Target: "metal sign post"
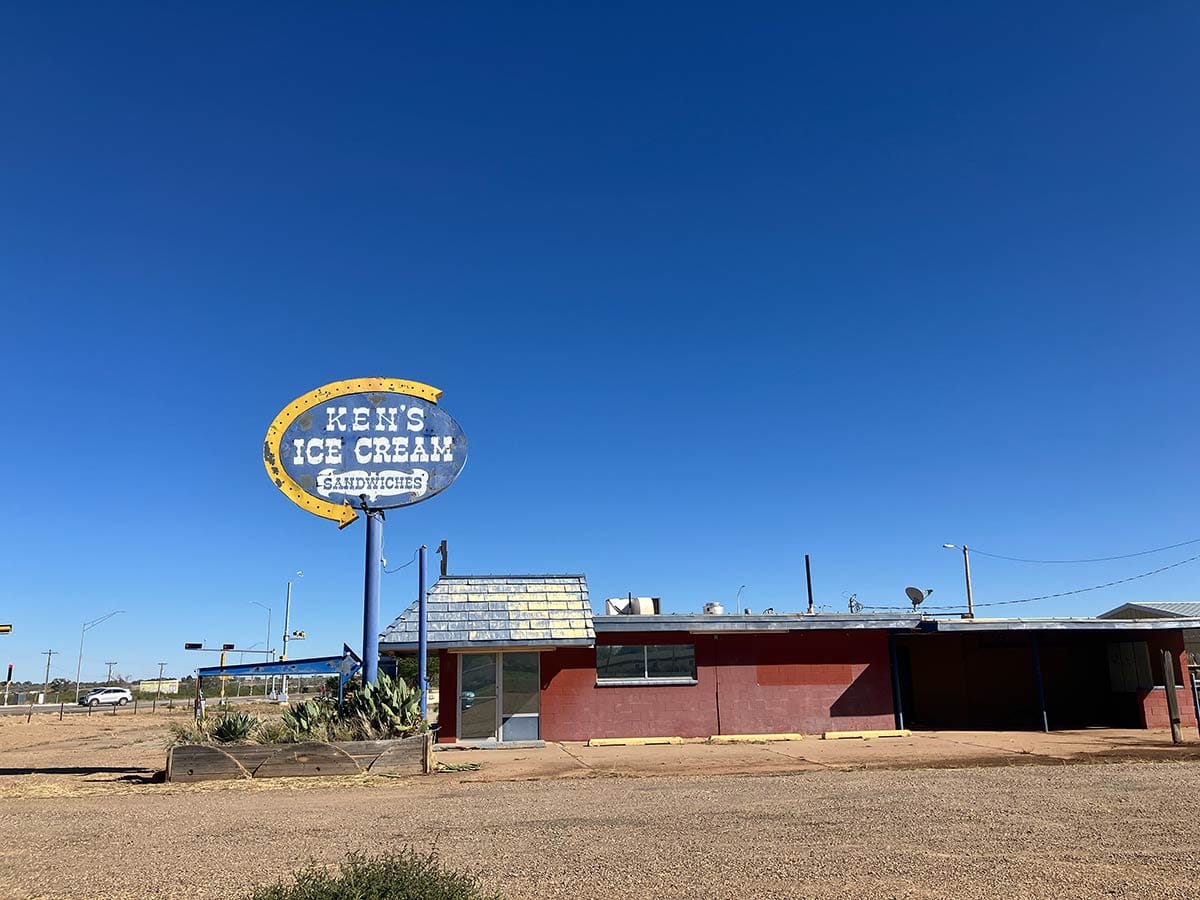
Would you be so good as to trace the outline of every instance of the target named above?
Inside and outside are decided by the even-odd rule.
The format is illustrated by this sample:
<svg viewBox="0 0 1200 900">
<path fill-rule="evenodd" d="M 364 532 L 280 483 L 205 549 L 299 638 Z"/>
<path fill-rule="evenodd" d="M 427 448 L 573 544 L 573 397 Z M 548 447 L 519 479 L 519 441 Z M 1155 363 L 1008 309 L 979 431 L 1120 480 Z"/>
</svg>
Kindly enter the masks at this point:
<svg viewBox="0 0 1200 900">
<path fill-rule="evenodd" d="M 427 599 L 426 576 L 426 547 L 423 543 L 419 549 L 418 606 L 418 678 L 420 694 L 420 711 L 423 719 L 427 718 L 428 685 L 427 668 Z"/>
<path fill-rule="evenodd" d="M 373 377 L 331 383 L 301 396 L 284 408 L 268 428 L 263 451 L 264 466 L 274 485 L 294 503 L 312 514 L 337 522 L 340 529 L 352 524 L 361 512 L 366 518 L 362 672 L 365 683 L 375 682 L 378 672 L 379 613 L 384 511 L 422 502 L 445 489 L 460 475 L 467 458 L 467 441 L 457 422 L 437 405 L 441 390 L 419 382 Z"/>
<path fill-rule="evenodd" d="M 384 510 L 369 510 L 364 503 L 363 511 L 366 516 L 366 552 L 365 567 L 362 668 L 364 682 L 373 683 L 377 680 L 379 654 L 378 650 L 380 595 L 382 564 Z"/>
</svg>

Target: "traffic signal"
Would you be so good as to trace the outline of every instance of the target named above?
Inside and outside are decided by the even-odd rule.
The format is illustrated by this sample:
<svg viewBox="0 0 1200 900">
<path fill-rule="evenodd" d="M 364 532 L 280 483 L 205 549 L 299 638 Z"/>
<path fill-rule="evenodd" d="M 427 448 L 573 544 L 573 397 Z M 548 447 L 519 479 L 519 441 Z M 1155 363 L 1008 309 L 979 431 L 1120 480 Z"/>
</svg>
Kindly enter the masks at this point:
<svg viewBox="0 0 1200 900">
<path fill-rule="evenodd" d="M 7 675 L 6 682 L 11 683 L 13 679 L 13 664 L 9 663 L 7 667 Z"/>
<path fill-rule="evenodd" d="M 235 644 L 231 643 L 227 643 L 222 645 L 222 651 L 229 651 L 235 649 Z"/>
<path fill-rule="evenodd" d="M 196 642 L 185 642 L 184 647 L 185 650 L 198 650 L 202 649 L 202 643 Z"/>
</svg>

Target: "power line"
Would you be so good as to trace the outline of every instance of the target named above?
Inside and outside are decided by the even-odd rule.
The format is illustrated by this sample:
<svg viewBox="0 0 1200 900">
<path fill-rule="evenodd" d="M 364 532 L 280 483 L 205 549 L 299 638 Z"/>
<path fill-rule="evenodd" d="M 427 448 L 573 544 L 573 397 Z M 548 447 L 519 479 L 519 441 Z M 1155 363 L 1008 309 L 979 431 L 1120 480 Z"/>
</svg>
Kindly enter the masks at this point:
<svg viewBox="0 0 1200 900">
<path fill-rule="evenodd" d="M 1023 558 L 1003 555 L 980 550 L 974 547 L 970 548 L 970 553 L 1003 560 L 1035 564 L 1072 564 L 1102 562 L 1133 558 L 1200 543 L 1200 538 L 1156 548 L 1126 554 L 1103 557 L 1079 559 L 1039 559 Z"/>
<path fill-rule="evenodd" d="M 1092 586 L 1044 595 L 1013 600 L 974 603 L 975 607 L 988 607 L 1014 605 L 1074 595 L 1107 588 L 1131 582 L 1200 560 L 1200 555 L 1197 555 L 1150 571 Z M 931 606 L 922 608 L 941 610 L 957 610 L 965 608 L 965 604 L 955 606 Z M 863 609 L 897 610 L 907 609 L 907 607 L 885 606 L 864 606 Z"/>
<path fill-rule="evenodd" d="M 384 573 L 389 574 L 393 574 L 410 565 L 415 562 L 419 553 L 419 550 L 415 550 L 412 558 L 408 562 L 391 569 L 383 569 Z"/>
</svg>

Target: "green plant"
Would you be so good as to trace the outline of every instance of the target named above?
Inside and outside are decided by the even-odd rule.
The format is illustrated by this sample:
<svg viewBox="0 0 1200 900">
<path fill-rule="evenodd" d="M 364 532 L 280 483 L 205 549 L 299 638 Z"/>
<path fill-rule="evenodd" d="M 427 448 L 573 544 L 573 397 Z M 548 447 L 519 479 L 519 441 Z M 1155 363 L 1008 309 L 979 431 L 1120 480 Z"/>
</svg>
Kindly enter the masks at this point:
<svg viewBox="0 0 1200 900">
<path fill-rule="evenodd" d="M 291 732 L 281 719 L 267 719 L 259 722 L 258 726 L 252 736 L 253 741 L 261 744 L 284 743 L 294 739 Z"/>
<path fill-rule="evenodd" d="M 260 889 L 246 896 L 244 900 L 499 900 L 499 893 L 486 891 L 475 876 L 443 869 L 433 853 L 423 857 L 408 849 L 397 852 L 376 856 L 352 854 L 334 871 L 315 865 L 298 872 L 291 884 L 278 884 Z"/>
<path fill-rule="evenodd" d="M 253 715 L 242 712 L 228 712 L 215 719 L 210 730 L 213 739 L 220 743 L 228 743 L 248 740 L 259 726 L 259 720 Z"/>
<path fill-rule="evenodd" d="M 202 721 L 191 720 L 183 723 L 174 722 L 169 725 L 170 737 L 168 741 L 168 746 L 174 746 L 205 743 L 211 740 L 206 723 Z"/>
<path fill-rule="evenodd" d="M 307 700 L 293 705 L 282 715 L 281 723 L 290 735 L 292 740 L 328 740 L 331 724 L 337 712 L 336 705 L 329 701 Z"/>
<path fill-rule="evenodd" d="M 339 714 L 339 720 L 350 724 L 358 740 L 370 740 L 404 736 L 423 730 L 425 725 L 420 713 L 420 694 L 403 680 L 380 673 L 375 682 L 362 685 L 347 697 Z"/>
</svg>

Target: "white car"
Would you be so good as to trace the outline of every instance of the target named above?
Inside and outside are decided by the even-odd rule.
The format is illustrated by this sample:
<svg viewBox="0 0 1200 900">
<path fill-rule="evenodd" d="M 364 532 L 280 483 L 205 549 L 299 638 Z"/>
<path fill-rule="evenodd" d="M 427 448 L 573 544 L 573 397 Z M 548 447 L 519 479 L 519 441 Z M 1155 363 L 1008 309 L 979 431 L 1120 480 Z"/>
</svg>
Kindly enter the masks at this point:
<svg viewBox="0 0 1200 900">
<path fill-rule="evenodd" d="M 122 706 L 132 701 L 132 695 L 130 691 L 124 688 L 107 687 L 95 689 L 80 697 L 78 705 L 95 707 L 101 705 L 118 705 Z"/>
</svg>

